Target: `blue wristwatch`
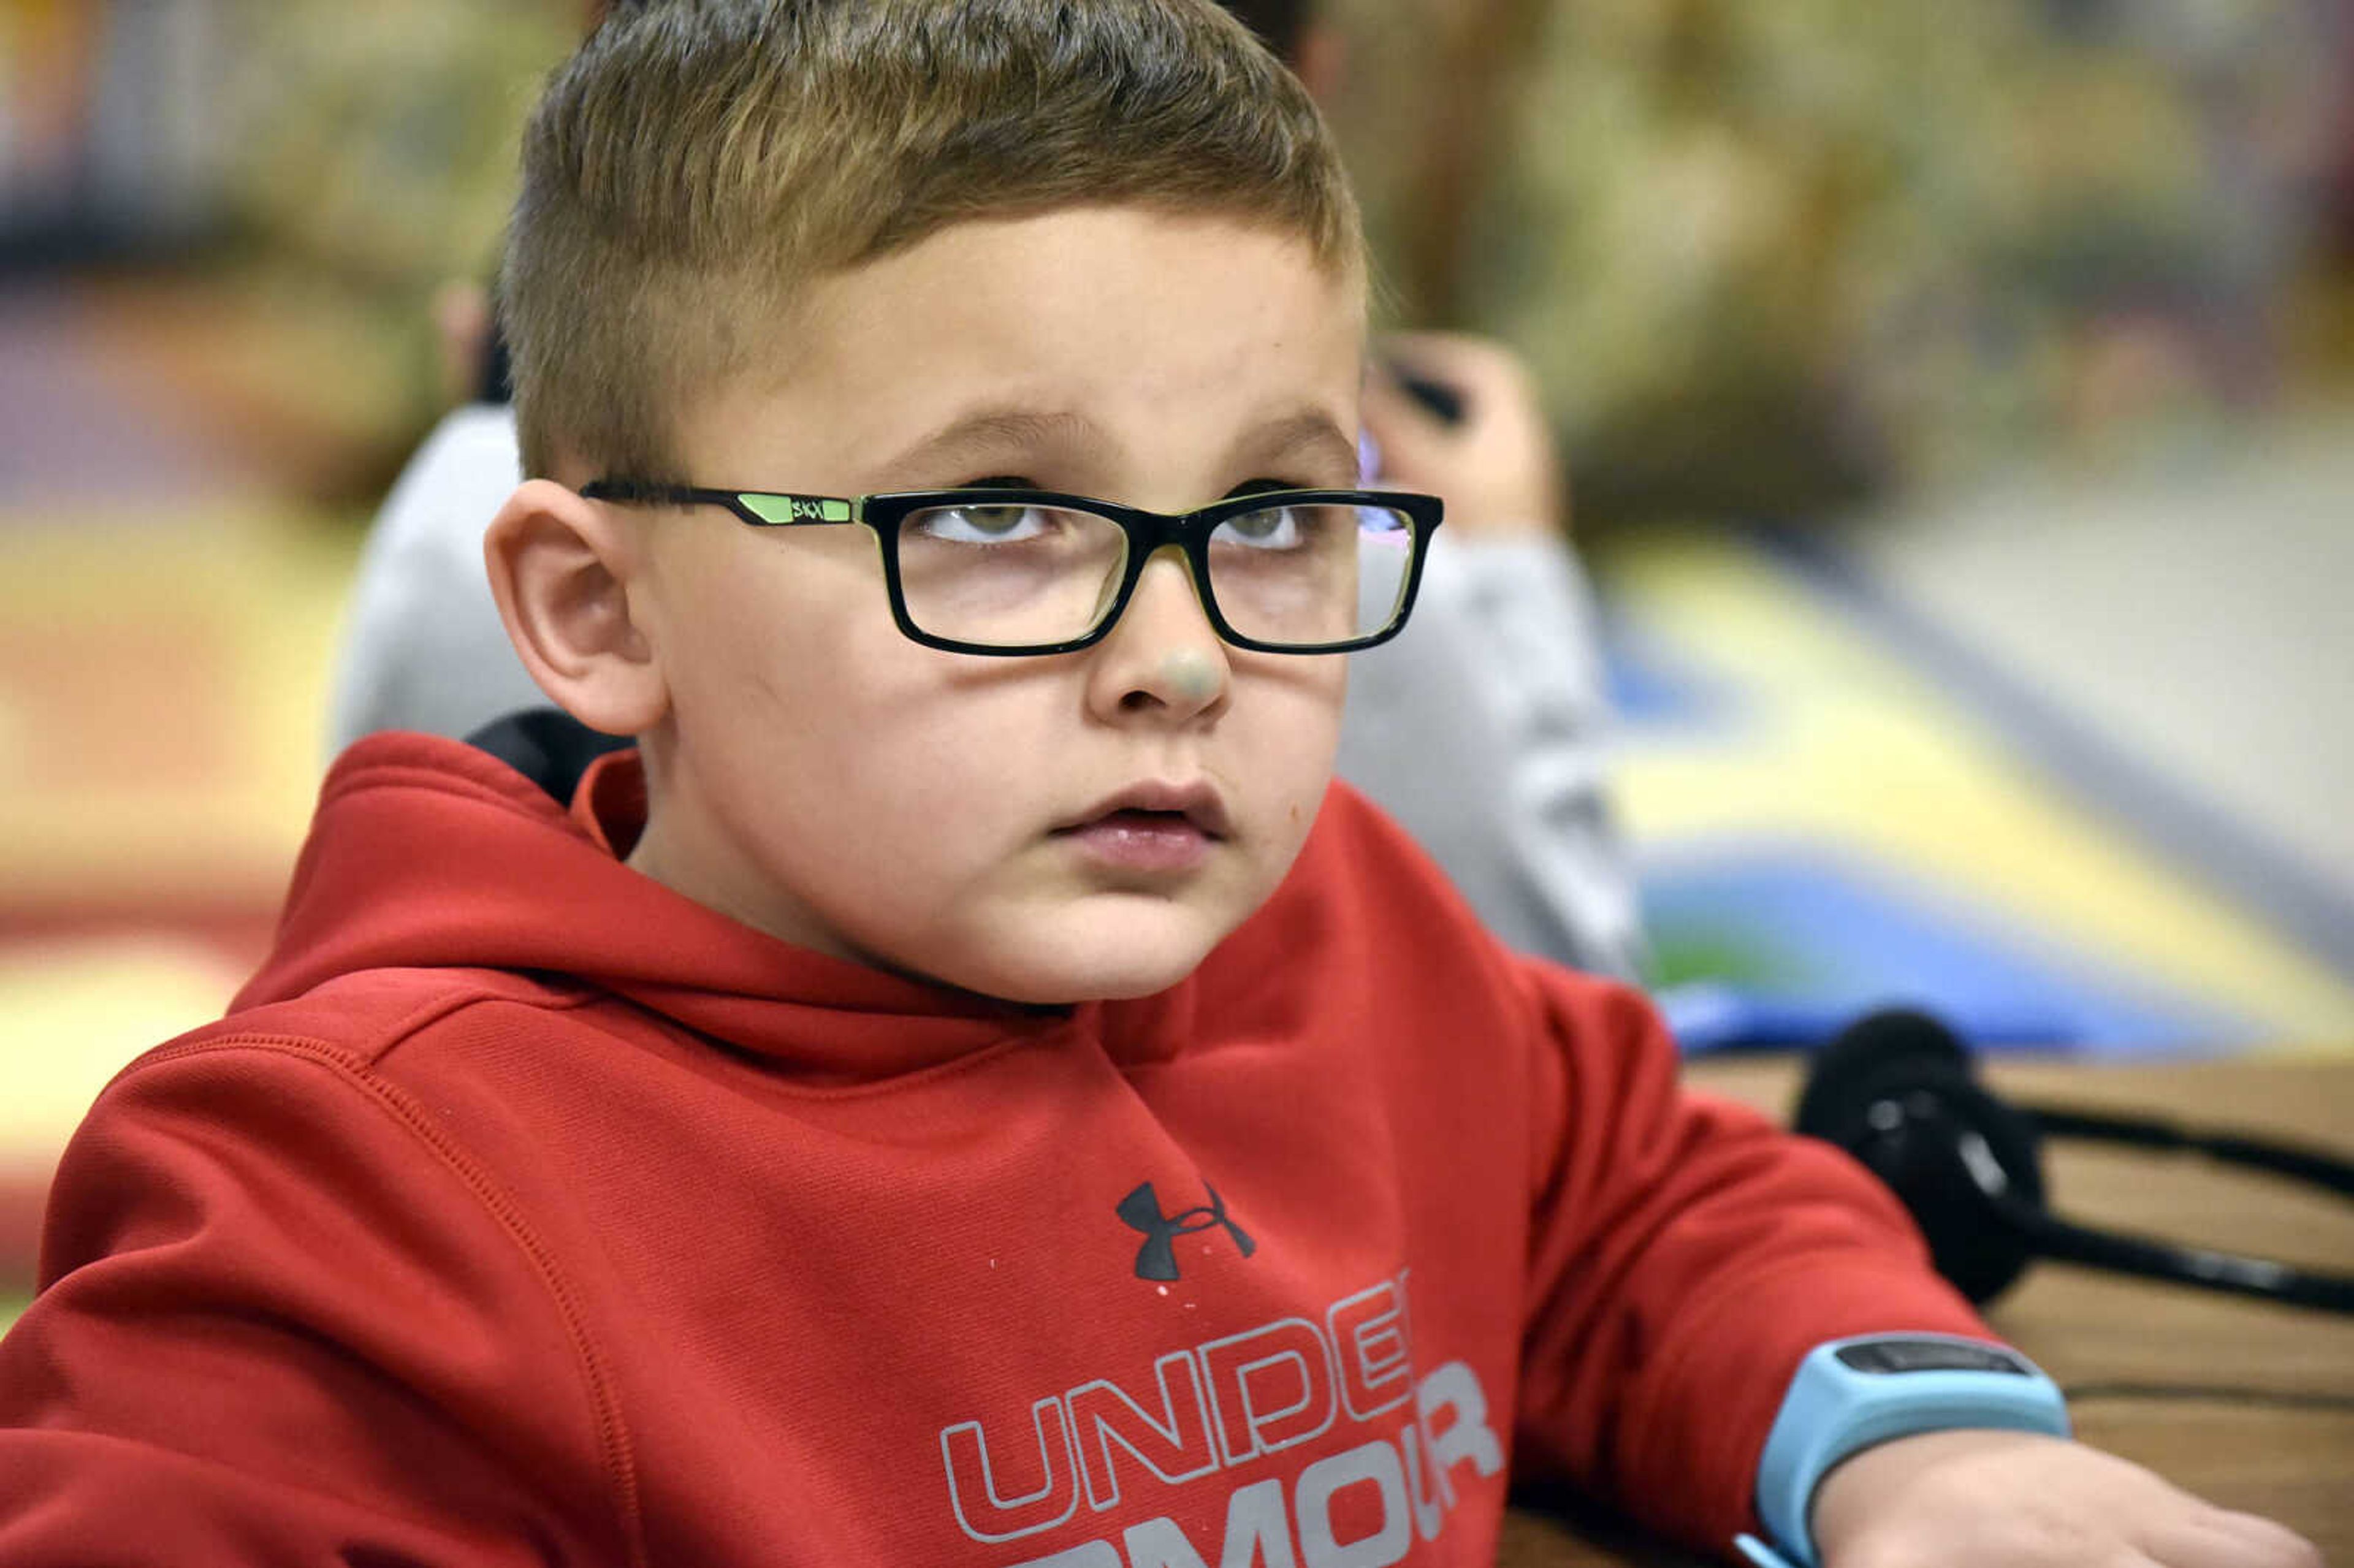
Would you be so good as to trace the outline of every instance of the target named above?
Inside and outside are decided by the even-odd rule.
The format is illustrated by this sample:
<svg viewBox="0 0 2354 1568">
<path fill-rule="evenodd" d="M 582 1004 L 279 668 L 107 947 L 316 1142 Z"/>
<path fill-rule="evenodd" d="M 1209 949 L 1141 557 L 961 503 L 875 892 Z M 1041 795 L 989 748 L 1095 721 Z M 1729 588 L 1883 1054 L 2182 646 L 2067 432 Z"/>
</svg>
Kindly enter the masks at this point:
<svg viewBox="0 0 2354 1568">
<path fill-rule="evenodd" d="M 2067 1436 L 2071 1430 L 2061 1392 L 2049 1377 L 2016 1351 L 1980 1341 L 1940 1335 L 1902 1334 L 1850 1338 L 1817 1346 L 1800 1363 L 1767 1438 L 1755 1480 L 1758 1512 L 1779 1555 L 1744 1534 L 1735 1543 L 1755 1563 L 1771 1567 L 1817 1568 L 1808 1515 L 1816 1487 L 1835 1465 L 1859 1450 L 1900 1436 L 1948 1429 L 2006 1429 Z"/>
</svg>

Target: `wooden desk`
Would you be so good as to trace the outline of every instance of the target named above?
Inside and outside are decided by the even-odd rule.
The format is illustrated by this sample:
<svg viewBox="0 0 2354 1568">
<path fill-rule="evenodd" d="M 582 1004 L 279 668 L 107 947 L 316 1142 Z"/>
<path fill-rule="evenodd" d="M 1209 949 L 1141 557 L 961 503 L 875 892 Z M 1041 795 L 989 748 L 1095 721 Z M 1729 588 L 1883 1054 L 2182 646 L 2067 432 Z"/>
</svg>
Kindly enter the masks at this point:
<svg viewBox="0 0 2354 1568">
<path fill-rule="evenodd" d="M 1988 1311 L 1991 1323 L 2068 1389 L 2086 1391 L 2071 1407 L 2081 1438 L 2143 1464 L 2212 1502 L 2275 1518 L 2316 1541 L 2328 1562 L 2354 1566 L 2354 1319 L 2041 1263 Z M 2230 1173 L 2202 1162 L 2061 1144 L 2046 1156 L 2053 1207 L 2090 1223 L 2354 1271 L 2354 1205 L 2270 1179 Z M 2129 1066 L 1998 1061 L 1985 1074 L 1999 1093 L 2295 1135 L 2344 1149 L 2354 1148 L 2354 1059 L 2276 1059 Z M 1699 1561 L 1607 1527 L 1518 1510 L 1509 1521 L 1499 1568 L 1681 1568 Z M 1691 1083 L 1787 1117 L 1800 1076 L 1795 1062 L 1704 1062 L 1691 1073 Z M 2118 1385 L 2154 1383 L 2261 1389 L 2336 1397 L 2340 1408 L 2126 1394 Z"/>
</svg>

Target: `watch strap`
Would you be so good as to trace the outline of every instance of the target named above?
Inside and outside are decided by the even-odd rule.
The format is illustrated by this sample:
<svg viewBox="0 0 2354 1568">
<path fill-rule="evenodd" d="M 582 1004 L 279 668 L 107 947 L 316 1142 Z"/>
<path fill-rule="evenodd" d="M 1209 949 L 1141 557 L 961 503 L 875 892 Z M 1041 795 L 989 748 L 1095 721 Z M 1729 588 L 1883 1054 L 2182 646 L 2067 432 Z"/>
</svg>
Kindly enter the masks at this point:
<svg viewBox="0 0 2354 1568">
<path fill-rule="evenodd" d="M 1986 1341 L 1934 1334 L 1886 1334 L 1848 1338 L 1817 1346 L 1801 1362 L 1771 1429 L 1759 1465 L 1756 1485 L 1758 1512 L 1775 1546 L 1798 1568 L 1817 1568 L 1808 1514 L 1817 1488 L 1832 1467 L 1861 1449 L 1901 1436 L 1954 1429 L 2006 1429 L 2065 1436 L 2071 1431 L 2062 1395 L 2052 1381 L 2019 1352 Z"/>
</svg>

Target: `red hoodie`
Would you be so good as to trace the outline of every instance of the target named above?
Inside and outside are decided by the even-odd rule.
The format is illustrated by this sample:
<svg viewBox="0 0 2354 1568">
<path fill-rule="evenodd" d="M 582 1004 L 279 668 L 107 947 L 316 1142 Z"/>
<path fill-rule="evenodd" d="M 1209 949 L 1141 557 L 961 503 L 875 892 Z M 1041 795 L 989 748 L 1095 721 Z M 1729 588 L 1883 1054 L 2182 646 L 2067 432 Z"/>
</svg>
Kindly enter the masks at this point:
<svg viewBox="0 0 2354 1568">
<path fill-rule="evenodd" d="M 519 772 L 459 743 L 391 735 L 361 743 L 329 776 L 272 959 L 222 1022 L 152 1053 L 113 1082 L 73 1141 L 53 1189 L 39 1298 L 0 1349 L 0 1562 L 13 1568 L 144 1564 L 539 1564 L 1351 1568 L 1491 1563 L 1509 1479 L 1561 1475 L 1685 1539 L 1718 1545 L 1744 1527 L 1763 1437 L 1800 1355 L 1823 1339 L 1878 1330 L 1985 1330 L 1929 1270 L 1903 1214 L 1845 1158 L 1676 1088 L 1674 1050 L 1638 996 L 1502 951 L 1395 828 L 1339 785 L 1289 879 L 1187 982 L 1147 1001 L 1023 1009 L 856 968 L 784 945 L 698 906 L 620 863 L 643 812 L 633 754 L 599 764 L 568 811 Z"/>
</svg>

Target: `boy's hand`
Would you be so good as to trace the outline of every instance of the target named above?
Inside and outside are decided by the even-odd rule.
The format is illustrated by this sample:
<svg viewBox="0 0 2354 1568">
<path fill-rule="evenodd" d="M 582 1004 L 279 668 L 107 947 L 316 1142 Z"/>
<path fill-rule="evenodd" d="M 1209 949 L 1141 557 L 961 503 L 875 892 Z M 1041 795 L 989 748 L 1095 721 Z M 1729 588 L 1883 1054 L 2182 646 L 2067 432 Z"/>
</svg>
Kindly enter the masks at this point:
<svg viewBox="0 0 2354 1568">
<path fill-rule="evenodd" d="M 2323 1560 L 2313 1543 L 2269 1520 L 2212 1507 L 2123 1458 L 2061 1438 L 2009 1432 L 1950 1431 L 1897 1439 L 1861 1451 L 1831 1469 L 1816 1494 L 1809 1524 L 1824 1568 L 2321 1568 Z"/>
<path fill-rule="evenodd" d="M 1449 423 L 1418 402 L 1378 366 L 1367 378 L 1361 416 L 1382 451 L 1384 482 L 1443 497 L 1448 528 L 1485 538 L 1556 531 L 1566 522 L 1564 489 L 1553 440 L 1527 368 L 1516 355 L 1493 342 L 1458 334 L 1412 334 L 1385 336 L 1377 346 L 1378 358 L 1415 376 L 1445 385 L 1463 396 L 1461 421 Z"/>
</svg>

